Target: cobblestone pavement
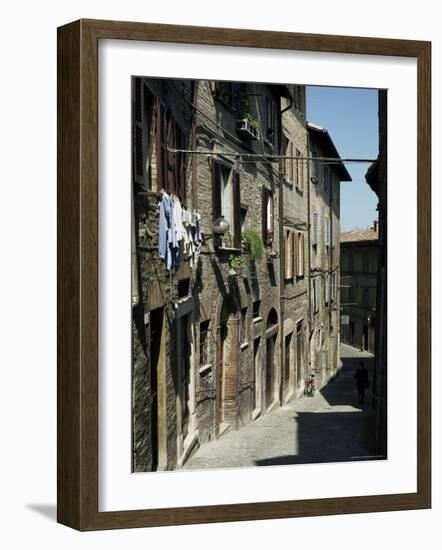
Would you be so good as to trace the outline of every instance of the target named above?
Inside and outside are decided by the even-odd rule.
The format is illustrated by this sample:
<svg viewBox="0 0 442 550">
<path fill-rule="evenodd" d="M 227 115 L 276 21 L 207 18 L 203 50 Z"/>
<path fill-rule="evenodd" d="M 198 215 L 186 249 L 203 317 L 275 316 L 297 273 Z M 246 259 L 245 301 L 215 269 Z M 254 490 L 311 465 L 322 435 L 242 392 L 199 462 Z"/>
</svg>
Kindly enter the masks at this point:
<svg viewBox="0 0 442 550">
<path fill-rule="evenodd" d="M 373 356 L 345 345 L 341 345 L 342 368 L 335 380 L 316 392 L 315 396 L 296 399 L 237 430 L 227 433 L 217 440 L 203 444 L 185 464 L 183 469 L 208 469 L 246 466 L 345 461 L 367 458 L 370 453 L 363 447 L 365 418 L 372 411 L 370 389 L 366 394 L 365 405 L 357 405 L 358 398 L 353 375 L 362 358 L 368 370 L 372 387 Z"/>
</svg>

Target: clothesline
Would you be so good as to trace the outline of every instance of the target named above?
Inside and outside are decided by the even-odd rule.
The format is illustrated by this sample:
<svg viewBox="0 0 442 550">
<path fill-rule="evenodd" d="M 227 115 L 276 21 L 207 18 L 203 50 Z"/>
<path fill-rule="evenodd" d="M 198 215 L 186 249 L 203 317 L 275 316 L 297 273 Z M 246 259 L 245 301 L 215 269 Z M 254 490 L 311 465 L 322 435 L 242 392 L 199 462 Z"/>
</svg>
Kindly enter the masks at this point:
<svg viewBox="0 0 442 550">
<path fill-rule="evenodd" d="M 279 160 L 290 159 L 302 161 L 318 161 L 333 164 L 340 164 L 344 162 L 351 163 L 373 163 L 377 159 L 366 159 L 350 158 L 344 159 L 333 157 L 309 156 L 301 156 L 279 155 L 263 153 L 261 154 L 251 153 L 224 151 L 196 150 L 171 148 L 167 147 L 167 151 L 171 153 L 198 154 L 213 156 L 219 155 L 224 156 L 252 158 L 258 160 L 262 158 L 265 160 L 270 159 Z"/>
<path fill-rule="evenodd" d="M 189 259 L 190 268 L 197 264 L 203 240 L 199 224 L 201 217 L 199 213 L 194 210 L 190 211 L 182 207 L 179 197 L 173 194 L 171 195 L 162 190 L 159 205 L 159 212 L 158 245 L 160 258 L 164 261 L 166 270 L 170 271 L 174 270 L 178 270 L 182 259 L 182 255 Z"/>
</svg>

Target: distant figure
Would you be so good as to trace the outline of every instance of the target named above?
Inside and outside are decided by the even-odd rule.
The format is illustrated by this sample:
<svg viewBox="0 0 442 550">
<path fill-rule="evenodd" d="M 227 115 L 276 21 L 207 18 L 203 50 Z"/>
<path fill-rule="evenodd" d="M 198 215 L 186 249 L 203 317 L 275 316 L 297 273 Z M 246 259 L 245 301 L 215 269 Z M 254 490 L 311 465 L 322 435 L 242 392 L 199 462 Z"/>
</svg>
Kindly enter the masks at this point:
<svg viewBox="0 0 442 550">
<path fill-rule="evenodd" d="M 356 383 L 358 394 L 358 404 L 360 405 L 364 403 L 364 395 L 365 391 L 369 386 L 369 378 L 367 369 L 364 365 L 363 361 L 360 361 L 359 367 L 355 373 L 354 378 L 356 379 Z"/>
<path fill-rule="evenodd" d="M 305 393 L 308 397 L 309 396 L 313 397 L 316 389 L 315 386 L 315 375 L 311 374 L 307 379 L 305 387 Z"/>
</svg>

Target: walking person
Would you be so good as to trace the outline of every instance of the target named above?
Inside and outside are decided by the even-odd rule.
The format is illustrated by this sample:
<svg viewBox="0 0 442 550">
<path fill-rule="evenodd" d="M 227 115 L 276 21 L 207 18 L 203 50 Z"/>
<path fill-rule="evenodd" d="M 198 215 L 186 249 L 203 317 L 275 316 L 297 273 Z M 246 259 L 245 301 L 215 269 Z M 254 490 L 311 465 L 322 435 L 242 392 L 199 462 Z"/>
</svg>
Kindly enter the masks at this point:
<svg viewBox="0 0 442 550">
<path fill-rule="evenodd" d="M 359 367 L 355 373 L 354 378 L 356 379 L 356 383 L 358 394 L 358 405 L 364 404 L 364 397 L 365 391 L 369 386 L 369 379 L 368 372 L 365 366 L 363 361 L 360 361 Z"/>
</svg>

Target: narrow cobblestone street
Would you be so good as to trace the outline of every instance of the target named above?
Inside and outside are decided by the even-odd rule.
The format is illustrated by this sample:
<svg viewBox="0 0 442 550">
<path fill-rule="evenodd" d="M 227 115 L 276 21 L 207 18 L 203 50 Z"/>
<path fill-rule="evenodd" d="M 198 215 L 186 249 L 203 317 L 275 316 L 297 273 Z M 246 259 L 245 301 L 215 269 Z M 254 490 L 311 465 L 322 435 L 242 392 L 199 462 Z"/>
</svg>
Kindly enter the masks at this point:
<svg viewBox="0 0 442 550">
<path fill-rule="evenodd" d="M 365 420 L 371 411 L 371 393 L 370 388 L 366 393 L 364 405 L 357 405 L 358 399 L 355 385 L 354 374 L 362 358 L 369 372 L 371 389 L 373 377 L 373 356 L 345 345 L 341 345 L 342 368 L 335 380 L 316 392 L 315 396 L 296 399 L 236 431 L 230 432 L 219 439 L 202 445 L 186 463 L 183 469 L 204 469 L 324 462 L 333 462 L 368 458 L 369 453 L 364 447 L 364 434 Z"/>
</svg>

